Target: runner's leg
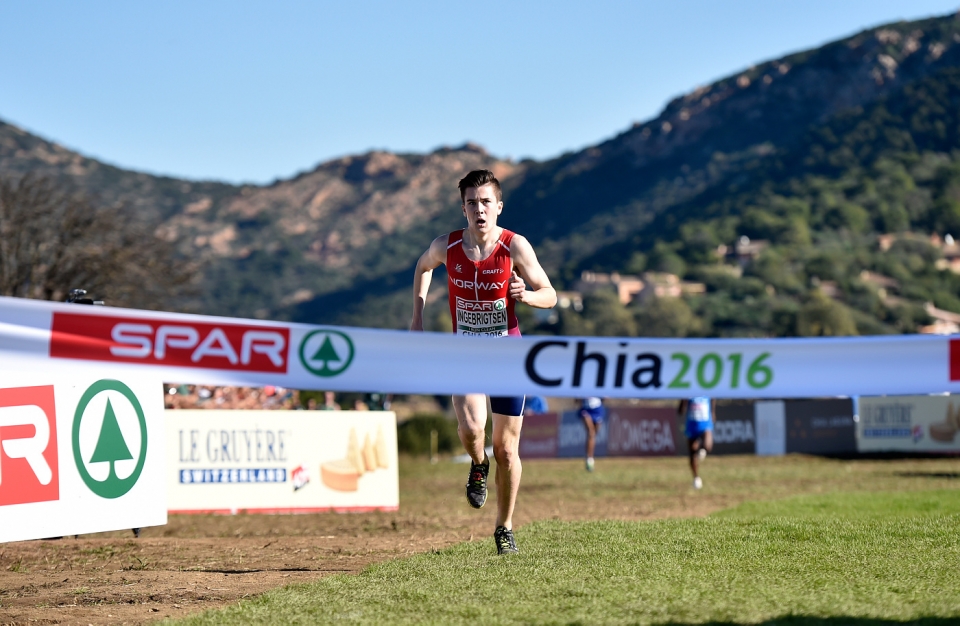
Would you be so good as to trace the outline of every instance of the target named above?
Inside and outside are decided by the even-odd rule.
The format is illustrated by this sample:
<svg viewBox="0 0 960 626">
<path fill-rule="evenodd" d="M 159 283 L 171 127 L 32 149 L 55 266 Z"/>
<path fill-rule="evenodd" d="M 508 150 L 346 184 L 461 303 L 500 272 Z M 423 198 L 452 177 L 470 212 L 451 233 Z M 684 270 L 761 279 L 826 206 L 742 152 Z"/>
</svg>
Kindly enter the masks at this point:
<svg viewBox="0 0 960 626">
<path fill-rule="evenodd" d="M 596 426 L 589 414 L 582 414 L 582 418 L 586 429 L 586 448 L 585 450 L 587 458 L 593 458 L 594 456 L 596 432 Z"/>
<path fill-rule="evenodd" d="M 700 439 L 698 435 L 697 437 L 690 438 L 689 443 L 689 462 L 694 478 L 699 477 L 699 456 L 698 452 L 700 447 Z"/>
<path fill-rule="evenodd" d="M 518 451 L 520 435 L 522 424 L 522 416 L 507 416 L 493 413 L 493 436 L 494 454 L 497 465 L 496 478 L 498 511 L 497 526 L 503 526 L 508 529 L 512 529 L 512 518 L 521 477 L 522 469 Z"/>
<path fill-rule="evenodd" d="M 484 448 L 485 440 L 485 429 L 487 414 L 486 396 L 482 394 L 470 394 L 465 396 L 452 396 L 453 404 L 458 421 L 458 433 L 465 450 L 475 464 L 483 463 L 485 456 Z"/>
</svg>

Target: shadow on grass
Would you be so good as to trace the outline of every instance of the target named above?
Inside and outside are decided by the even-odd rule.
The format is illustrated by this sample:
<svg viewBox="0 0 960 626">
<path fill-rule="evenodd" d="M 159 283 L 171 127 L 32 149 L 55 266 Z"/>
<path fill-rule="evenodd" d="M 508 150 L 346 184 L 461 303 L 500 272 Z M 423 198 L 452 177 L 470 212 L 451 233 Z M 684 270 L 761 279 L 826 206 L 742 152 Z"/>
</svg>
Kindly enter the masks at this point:
<svg viewBox="0 0 960 626">
<path fill-rule="evenodd" d="M 896 472 L 893 474 L 900 477 L 913 478 L 919 478 L 956 479 L 960 478 L 960 472 L 931 472 L 912 471 L 908 472 Z"/>
<path fill-rule="evenodd" d="M 958 624 L 958 617 L 924 617 L 913 620 L 898 620 L 844 616 L 828 617 L 797 616 L 789 615 L 756 623 L 762 626 L 768 625 L 831 626 L 851 625 L 856 626 L 939 626 Z M 718 621 L 700 622 L 698 626 L 732 626 L 741 622 Z M 688 622 L 663 622 L 660 626 L 687 626 Z"/>
</svg>

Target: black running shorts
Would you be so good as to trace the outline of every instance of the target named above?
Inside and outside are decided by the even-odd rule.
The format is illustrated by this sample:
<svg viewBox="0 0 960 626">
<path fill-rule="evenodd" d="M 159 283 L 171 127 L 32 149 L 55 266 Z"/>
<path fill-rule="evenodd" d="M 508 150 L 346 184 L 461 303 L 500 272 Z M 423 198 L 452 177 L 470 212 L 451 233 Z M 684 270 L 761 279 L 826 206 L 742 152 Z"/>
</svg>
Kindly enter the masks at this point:
<svg viewBox="0 0 960 626">
<path fill-rule="evenodd" d="M 525 396 L 505 397 L 499 397 L 491 396 L 490 399 L 492 412 L 498 414 L 509 416 L 519 416 L 523 415 Z"/>
</svg>

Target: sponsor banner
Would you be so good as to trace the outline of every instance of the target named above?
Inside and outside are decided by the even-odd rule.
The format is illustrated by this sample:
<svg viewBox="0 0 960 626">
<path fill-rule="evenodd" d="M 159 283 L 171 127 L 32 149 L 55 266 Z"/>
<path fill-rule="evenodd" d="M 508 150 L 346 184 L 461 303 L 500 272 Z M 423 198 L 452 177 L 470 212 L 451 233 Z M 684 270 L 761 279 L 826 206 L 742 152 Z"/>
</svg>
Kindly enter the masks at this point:
<svg viewBox="0 0 960 626">
<path fill-rule="evenodd" d="M 859 413 L 857 425 L 857 449 L 861 452 L 879 452 L 894 451 L 960 454 L 960 400 L 955 396 L 942 396 L 913 396 L 861 397 L 858 403 Z"/>
<path fill-rule="evenodd" d="M 786 426 L 785 405 L 784 401 L 763 401 L 755 403 L 756 445 L 756 454 L 763 456 L 778 456 L 786 454 Z"/>
<path fill-rule="evenodd" d="M 851 399 L 821 399 L 817 400 L 789 400 L 785 402 L 786 438 L 786 453 L 825 454 L 848 454 L 857 452 L 856 439 L 856 426 L 853 416 L 853 403 Z"/>
<path fill-rule="evenodd" d="M 671 407 L 618 407 L 608 409 L 608 418 L 609 436 L 606 453 L 611 456 L 672 456 L 683 452 L 685 448 L 678 428 L 676 409 Z"/>
<path fill-rule="evenodd" d="M 106 378 L 90 372 L 44 372 L 6 371 L 0 377 L 0 542 L 14 541 L 161 525 L 167 521 L 163 466 L 165 459 L 162 386 L 160 381 L 125 371 Z"/>
<path fill-rule="evenodd" d="M 287 388 L 437 394 L 484 393 L 501 396 L 536 394 L 558 397 L 673 398 L 701 395 L 716 398 L 771 398 L 960 392 L 960 338 L 920 335 L 837 338 L 747 339 L 684 339 L 537 337 L 497 338 L 307 325 L 63 304 L 4 297 L 0 299 L 0 357 L 32 359 L 45 369 L 47 363 L 88 363 L 139 369 L 161 379 L 206 384 L 263 386 L 276 384 Z M 465 321 L 496 326 L 495 311 L 473 311 L 480 316 Z"/>
<path fill-rule="evenodd" d="M 562 412 L 560 421 L 558 437 L 558 456 L 564 458 L 584 458 L 586 454 L 586 428 L 578 410 Z M 605 418 L 597 432 L 595 442 L 595 458 L 608 456 L 609 421 Z"/>
<path fill-rule="evenodd" d="M 544 413 L 524 416 L 519 444 L 519 454 L 521 459 L 546 458 L 554 458 L 558 456 L 559 422 L 561 417 L 556 413 Z"/>
<path fill-rule="evenodd" d="M 712 454 L 754 454 L 756 450 L 756 430 L 753 403 L 739 402 L 731 404 L 718 402 L 716 414 L 714 418 L 714 440 Z"/>
<path fill-rule="evenodd" d="M 335 510 L 340 511 L 397 510 L 399 503 L 396 421 L 394 412 L 370 412 L 166 410 L 167 455 L 166 484 L 170 512 L 269 513 L 290 513 Z"/>
</svg>

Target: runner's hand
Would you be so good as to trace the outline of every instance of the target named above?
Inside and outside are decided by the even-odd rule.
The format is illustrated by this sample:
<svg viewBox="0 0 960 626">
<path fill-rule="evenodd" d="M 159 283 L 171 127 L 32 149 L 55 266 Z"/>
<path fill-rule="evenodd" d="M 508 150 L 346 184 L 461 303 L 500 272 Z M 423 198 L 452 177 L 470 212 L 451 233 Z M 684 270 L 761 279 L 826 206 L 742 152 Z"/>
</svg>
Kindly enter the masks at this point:
<svg viewBox="0 0 960 626">
<path fill-rule="evenodd" d="M 518 301 L 522 302 L 526 291 L 525 283 L 515 270 L 513 270 L 511 276 L 508 289 L 509 296 Z"/>
</svg>

